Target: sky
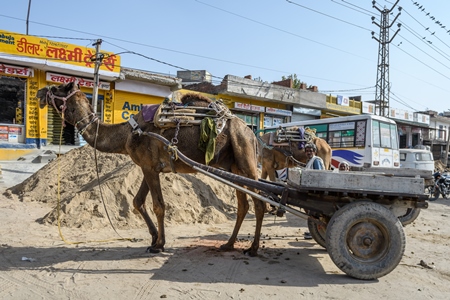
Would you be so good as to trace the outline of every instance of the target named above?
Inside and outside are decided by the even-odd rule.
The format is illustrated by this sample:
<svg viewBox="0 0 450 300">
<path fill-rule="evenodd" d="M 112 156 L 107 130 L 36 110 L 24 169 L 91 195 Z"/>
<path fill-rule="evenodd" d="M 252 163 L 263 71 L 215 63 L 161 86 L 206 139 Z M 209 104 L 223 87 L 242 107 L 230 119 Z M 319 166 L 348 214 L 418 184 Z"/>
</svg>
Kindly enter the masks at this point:
<svg viewBox="0 0 450 300">
<path fill-rule="evenodd" d="M 219 84 L 225 75 L 243 76 L 250 75 L 255 79 L 271 83 L 293 74 L 308 85 L 316 85 L 321 93 L 348 96 L 362 96 L 363 101 L 374 100 L 377 80 L 379 43 L 373 36 L 379 39 L 380 27 L 373 23 L 381 24 L 381 10 L 392 10 L 389 16 L 390 31 L 389 58 L 390 107 L 412 111 L 434 110 L 440 112 L 450 110 L 450 6 L 449 0 L 401 0 L 395 5 L 395 0 L 377 0 L 373 8 L 372 0 L 141 0 L 116 1 L 82 0 L 64 2 L 52 0 L 1 0 L 0 29 L 23 34 L 27 33 L 27 11 L 31 1 L 28 21 L 28 34 L 78 45 L 89 46 L 98 39 L 102 39 L 101 50 L 121 54 L 121 66 L 174 76 L 181 70 L 205 70 L 212 74 L 214 84 Z M 398 27 L 397 23 L 401 23 L 400 31 L 396 34 Z"/>
</svg>

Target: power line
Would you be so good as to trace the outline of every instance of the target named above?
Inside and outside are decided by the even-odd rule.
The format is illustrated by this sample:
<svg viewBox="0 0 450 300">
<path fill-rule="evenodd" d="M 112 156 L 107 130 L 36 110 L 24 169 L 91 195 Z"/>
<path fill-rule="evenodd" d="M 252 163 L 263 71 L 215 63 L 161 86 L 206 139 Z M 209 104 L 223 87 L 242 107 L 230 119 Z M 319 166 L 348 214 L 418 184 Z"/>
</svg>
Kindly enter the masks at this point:
<svg viewBox="0 0 450 300">
<path fill-rule="evenodd" d="M 212 60 L 233 64 L 254 68 L 288 74 L 292 74 L 296 72 L 289 72 L 262 67 L 258 65 L 252 65 L 209 57 L 175 50 L 139 43 L 129 41 L 100 35 L 101 36 L 111 40 L 115 40 L 136 45 L 173 52 Z M 335 50 L 349 54 L 356 57 L 361 57 L 359 55 L 333 47 L 329 47 L 329 45 L 322 43 L 316 41 L 296 34 L 255 20 L 253 20 L 244 16 L 233 13 L 204 3 L 200 1 L 195 1 L 197 2 L 234 15 L 263 26 L 301 38 Z M 347 1 L 342 0 L 342 2 L 349 5 L 342 5 L 342 6 L 354 11 L 367 15 L 369 15 L 362 10 L 369 11 L 362 8 Z M 58 26 L 53 26 L 37 22 L 32 23 L 58 28 L 90 35 L 98 37 L 99 35 L 96 35 L 89 32 L 84 32 L 65 28 Z M 349 84 L 350 83 L 339 81 L 305 75 L 299 75 L 302 77 L 312 78 L 329 82 L 333 82 Z M 133 51 L 132 55 L 141 56 L 140 53 Z M 324 13 L 322 13 L 323 16 L 327 17 L 331 16 Z M 366 29 L 356 24 L 352 24 L 360 28 Z M 168 63 L 162 61 L 163 65 Z M 335 1 L 331 1 L 340 5 Z M 186 68 L 178 68 L 182 70 Z M 315 10 L 311 10 L 313 11 L 322 12 Z M 19 20 L 18 18 L 12 18 Z M 406 74 L 410 76 L 412 74 Z M 343 20 L 338 19 L 342 22 Z M 369 59 L 362 57 L 367 60 Z"/>
<path fill-rule="evenodd" d="M 341 0 L 341 1 L 350 5 L 359 9 L 360 10 L 356 10 L 348 6 L 346 6 L 342 4 L 339 5 L 341 5 L 345 7 L 347 7 L 354 10 L 367 15 L 370 16 L 374 15 L 373 14 L 373 12 L 356 5 L 347 1 L 343 0 Z M 339 3 L 335 2 L 337 1 L 332 0 L 330 1 L 337 3 L 338 5 Z M 368 13 L 366 13 L 362 12 L 364 11 Z"/>
<path fill-rule="evenodd" d="M 415 18 L 405 10 L 406 13 L 414 20 L 420 25 L 427 31 L 429 31 L 431 35 L 437 39 L 443 44 L 449 48 L 450 48 L 450 46 L 448 45 L 438 37 L 435 33 L 434 31 L 432 34 L 429 27 L 427 27 L 421 23 Z"/>
<path fill-rule="evenodd" d="M 359 28 L 367 31 L 371 32 L 371 30 L 358 25 L 341 19 L 335 17 L 321 12 L 299 4 L 289 0 L 285 0 L 289 3 L 303 8 L 325 16 L 332 19 L 348 24 Z"/>
</svg>

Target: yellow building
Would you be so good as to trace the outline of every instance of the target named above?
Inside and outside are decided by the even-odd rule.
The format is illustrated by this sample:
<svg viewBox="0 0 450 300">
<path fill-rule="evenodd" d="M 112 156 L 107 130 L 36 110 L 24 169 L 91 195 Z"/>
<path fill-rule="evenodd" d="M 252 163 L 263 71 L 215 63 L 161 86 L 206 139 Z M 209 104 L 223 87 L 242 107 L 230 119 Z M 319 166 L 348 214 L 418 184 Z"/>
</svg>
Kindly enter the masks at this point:
<svg viewBox="0 0 450 300">
<path fill-rule="evenodd" d="M 65 83 L 77 81 L 82 92 L 86 94 L 88 98 L 92 98 L 94 83 L 94 60 L 95 48 L 69 44 L 32 36 L 9 32 L 0 30 L 0 105 L 2 109 L 0 113 L 0 150 L 39 148 L 48 144 L 61 144 L 79 145 L 83 144 L 82 138 L 71 125 L 62 126 L 61 118 L 56 110 L 52 107 L 39 108 L 39 102 L 36 96 L 38 90 L 48 85 Z M 98 100 L 97 113 L 105 123 L 118 123 L 126 121 L 145 104 L 161 103 L 174 90 L 181 88 L 180 80 L 174 78 L 126 68 L 120 68 L 120 57 L 111 52 L 100 51 L 104 56 L 99 72 Z"/>
</svg>

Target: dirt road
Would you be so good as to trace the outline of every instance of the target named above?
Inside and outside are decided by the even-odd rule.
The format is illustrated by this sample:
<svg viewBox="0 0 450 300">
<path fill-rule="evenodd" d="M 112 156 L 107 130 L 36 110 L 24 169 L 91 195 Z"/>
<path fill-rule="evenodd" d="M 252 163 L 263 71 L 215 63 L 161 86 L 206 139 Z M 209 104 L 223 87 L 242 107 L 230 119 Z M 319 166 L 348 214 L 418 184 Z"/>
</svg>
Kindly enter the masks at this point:
<svg viewBox="0 0 450 300">
<path fill-rule="evenodd" d="M 166 252 L 156 255 L 146 254 L 145 250 L 150 241 L 146 229 L 119 230 L 120 237 L 142 239 L 138 242 L 118 241 L 119 236 L 110 228 L 85 231 L 81 229 L 62 227 L 62 235 L 66 242 L 61 239 L 57 226 L 40 224 L 36 221 L 48 213 L 49 207 L 44 203 L 16 201 L 1 195 L 0 200 L 0 299 L 153 299 L 157 298 L 178 299 L 389 299 L 448 299 L 450 292 L 450 262 L 448 258 L 450 235 L 450 200 L 440 200 L 430 203 L 429 209 L 422 211 L 415 223 L 406 227 L 407 245 L 403 260 L 395 270 L 386 276 L 374 281 L 362 281 L 346 276 L 333 264 L 326 251 L 311 240 L 303 240 L 306 222 L 291 215 L 281 218 L 267 217 L 264 222 L 260 256 L 252 258 L 243 255 L 242 250 L 249 242 L 254 224 L 251 216 L 244 222 L 236 252 L 218 252 L 217 247 L 227 240 L 233 226 L 233 221 L 217 224 L 168 225 Z"/>
</svg>

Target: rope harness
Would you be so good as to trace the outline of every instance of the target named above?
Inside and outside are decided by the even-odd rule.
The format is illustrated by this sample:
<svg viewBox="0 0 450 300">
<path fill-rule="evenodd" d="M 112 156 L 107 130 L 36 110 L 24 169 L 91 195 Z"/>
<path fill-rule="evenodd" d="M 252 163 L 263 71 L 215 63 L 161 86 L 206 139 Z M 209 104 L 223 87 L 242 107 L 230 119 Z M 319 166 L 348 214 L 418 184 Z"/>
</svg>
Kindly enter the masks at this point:
<svg viewBox="0 0 450 300">
<path fill-rule="evenodd" d="M 51 103 L 56 110 L 59 115 L 62 119 L 63 124 L 61 125 L 65 126 L 63 115 L 67 107 L 66 103 L 69 98 L 70 98 L 78 92 L 78 90 L 73 91 L 68 95 L 64 97 L 57 96 L 52 93 L 51 88 L 53 86 L 49 86 L 47 91 L 46 98 L 47 103 Z M 59 107 L 58 108 L 55 102 L 55 98 L 56 99 L 63 101 L 63 104 Z M 51 101 L 48 100 L 50 99 Z"/>
<path fill-rule="evenodd" d="M 48 89 L 46 96 L 46 100 L 47 102 L 52 104 L 52 105 L 55 109 L 62 120 L 62 126 L 65 127 L 65 123 L 64 114 L 67 107 L 66 103 L 68 99 L 69 99 L 79 91 L 80 90 L 75 90 L 71 92 L 71 93 L 64 97 L 54 95 L 51 90 L 51 85 Z M 97 115 L 93 112 L 92 112 L 85 117 L 76 122 L 75 121 L 74 127 L 78 130 L 81 135 L 85 132 L 90 125 L 98 121 L 98 119 Z M 88 118 L 92 118 L 91 119 L 84 127 L 80 128 L 78 127 L 80 123 Z M 60 107 L 56 106 L 55 99 L 61 100 L 63 103 Z M 50 99 L 51 101 L 48 100 Z"/>
<path fill-rule="evenodd" d="M 126 240 L 133 242 L 137 242 L 142 239 L 130 238 L 123 238 L 117 231 L 113 224 L 109 214 L 103 197 L 103 193 L 101 187 L 99 174 L 98 167 L 96 151 L 94 151 L 98 185 L 100 190 L 100 194 L 105 211 L 110 224 L 115 232 L 120 238 L 116 239 L 98 240 L 71 242 L 66 240 L 62 232 L 61 225 L 61 217 L 60 212 L 61 208 L 60 189 L 60 185 L 59 172 L 60 165 L 58 162 L 58 185 L 57 189 L 58 191 L 57 214 L 58 231 L 61 238 L 66 244 L 77 244 L 97 242 L 109 242 L 115 240 L 121 241 Z M 63 129 L 65 125 L 64 113 L 67 108 L 67 101 L 80 90 L 75 90 L 70 93 L 64 97 L 57 96 L 52 93 L 51 88 L 53 86 L 49 86 L 46 95 L 46 99 L 47 103 L 51 103 L 61 118 L 62 120 L 62 125 L 60 134 L 62 137 Z M 96 144 L 98 132 L 98 126 L 99 124 L 97 115 L 93 112 L 85 117 L 74 123 L 74 127 L 78 130 L 80 134 L 83 134 L 90 125 L 97 122 L 97 131 L 95 137 L 94 150 L 96 150 Z M 85 126 L 80 129 L 78 126 L 80 123 L 88 118 L 92 118 Z M 55 102 L 55 99 L 61 100 L 64 103 L 58 108 Z M 61 137 L 60 140 L 61 143 Z"/>
<path fill-rule="evenodd" d="M 178 116 L 184 116 L 184 113 L 177 114 L 176 106 L 174 102 L 167 102 L 162 105 L 166 105 L 171 111 L 173 115 L 173 119 L 165 119 L 165 124 L 171 124 L 170 128 L 175 128 L 175 132 L 170 142 L 170 144 L 165 147 L 170 156 L 170 165 L 173 173 L 176 173 L 174 161 L 178 160 L 178 150 L 177 145 L 179 141 L 178 136 L 181 126 L 200 126 L 200 124 L 194 124 L 192 120 L 183 119 Z M 226 125 L 227 121 L 235 117 L 220 99 L 219 101 L 209 103 L 208 107 L 201 107 L 215 112 L 207 115 L 212 117 L 216 125 L 217 134 L 221 133 Z M 150 134 L 141 130 L 134 118 L 130 118 L 127 122 L 131 125 L 133 134 L 151 136 Z M 198 117 L 205 117 L 201 114 L 198 114 Z M 156 123 L 155 121 L 155 127 L 160 127 Z M 195 112 L 190 115 L 196 116 Z M 186 108 L 190 108 L 190 106 L 183 106 Z"/>
<path fill-rule="evenodd" d="M 307 126 L 304 130 L 304 134 L 303 138 L 298 132 L 298 127 L 287 128 L 280 126 L 276 132 L 271 132 L 269 143 L 265 143 L 261 137 L 257 135 L 257 139 L 263 149 L 273 150 L 281 153 L 286 156 L 285 162 L 285 166 L 287 166 L 289 160 L 295 165 L 302 167 L 306 167 L 306 164 L 301 162 L 294 158 L 292 149 L 293 143 L 310 143 L 316 136 L 316 129 L 312 129 Z M 288 147 L 290 150 L 286 150 L 282 147 Z M 283 142 L 288 143 L 283 145 Z"/>
</svg>

